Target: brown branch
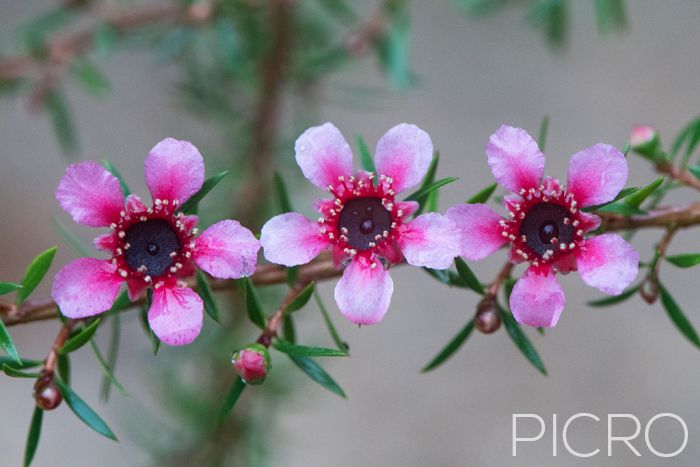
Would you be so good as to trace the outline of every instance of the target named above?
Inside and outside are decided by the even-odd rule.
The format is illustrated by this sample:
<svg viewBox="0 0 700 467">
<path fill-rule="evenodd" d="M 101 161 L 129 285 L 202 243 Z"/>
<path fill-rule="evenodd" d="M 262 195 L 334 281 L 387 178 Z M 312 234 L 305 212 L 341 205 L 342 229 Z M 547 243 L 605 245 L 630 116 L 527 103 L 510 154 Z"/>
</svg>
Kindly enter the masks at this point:
<svg viewBox="0 0 700 467">
<path fill-rule="evenodd" d="M 681 183 L 700 191 L 700 179 L 697 178 L 687 170 L 678 168 L 671 161 L 663 161 L 656 164 L 656 169 L 659 173 L 667 175 Z"/>
<path fill-rule="evenodd" d="M 282 301 L 279 307 L 269 320 L 266 327 L 258 338 L 257 342 L 268 347 L 271 345 L 272 341 L 277 335 L 278 329 L 285 317 L 287 307 L 295 299 L 308 283 L 298 281 Z"/>
<path fill-rule="evenodd" d="M 677 229 L 676 225 L 671 225 L 656 247 L 656 254 L 650 266 L 646 277 L 639 290 L 641 296 L 647 303 L 652 304 L 657 300 L 659 293 L 659 275 L 660 267 Z"/>
<path fill-rule="evenodd" d="M 603 228 L 607 231 L 614 231 L 647 228 L 667 228 L 672 225 L 678 228 L 686 228 L 700 224 L 700 202 L 696 202 L 685 206 L 674 206 L 651 211 L 647 214 L 641 215 L 625 216 L 618 214 L 596 212 L 597 215 L 601 217 Z"/>
</svg>

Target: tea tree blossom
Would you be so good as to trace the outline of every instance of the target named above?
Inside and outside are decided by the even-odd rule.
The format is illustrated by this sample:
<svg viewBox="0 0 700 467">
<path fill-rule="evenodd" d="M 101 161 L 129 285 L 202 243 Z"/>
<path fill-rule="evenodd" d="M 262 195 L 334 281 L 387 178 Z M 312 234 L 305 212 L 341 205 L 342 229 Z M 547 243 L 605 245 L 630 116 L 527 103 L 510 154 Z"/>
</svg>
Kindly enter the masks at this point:
<svg viewBox="0 0 700 467">
<path fill-rule="evenodd" d="M 637 277 L 639 254 L 623 238 L 615 234 L 587 235 L 600 226 L 600 218 L 580 209 L 612 201 L 624 186 L 628 173 L 627 161 L 621 152 L 609 145 L 597 144 L 573 155 L 569 162 L 567 187 L 562 186 L 557 179 L 543 177 L 545 159 L 537 144 L 525 130 L 503 125 L 490 139 L 485 151 L 493 174 L 500 185 L 513 193 L 503 198 L 508 217 L 502 217 L 485 204 L 465 204 L 450 208 L 445 214 L 459 226 L 461 234 L 461 256 L 469 260 L 478 260 L 490 255 L 506 243 L 510 243 L 510 260 L 515 263 L 530 262 L 529 267 L 515 285 L 510 296 L 510 305 L 514 316 L 519 322 L 533 326 L 550 327 L 556 324 L 565 305 L 564 293 L 556 278 L 556 272 L 565 273 L 577 270 L 585 283 L 611 295 L 618 295 Z"/>
<path fill-rule="evenodd" d="M 271 262 L 291 267 L 309 262 L 324 250 L 331 249 L 338 266 L 345 268 L 335 290 L 335 299 L 342 314 L 356 324 L 373 324 L 379 322 L 387 312 L 393 291 L 393 283 L 388 271 L 389 265 L 405 261 L 411 265 L 442 269 L 448 268 L 458 253 L 458 232 L 452 221 L 437 213 L 427 213 L 411 219 L 419 204 L 413 201 L 400 201 L 396 199 L 399 193 L 419 183 L 426 173 L 433 156 L 433 146 L 429 135 L 415 125 L 401 124 L 389 130 L 379 141 L 375 153 L 377 174 L 353 170 L 353 157 L 350 147 L 338 129 L 330 123 L 307 129 L 295 143 L 296 160 L 307 179 L 320 188 L 329 192 L 333 198 L 319 201 L 316 206 L 320 216 L 315 222 L 298 213 L 286 213 L 270 219 L 262 228 L 261 239 L 265 257 Z"/>
<path fill-rule="evenodd" d="M 219 221 L 197 236 L 197 216 L 184 214 L 178 209 L 202 187 L 205 172 L 203 158 L 191 143 L 168 138 L 157 144 L 145 159 L 145 180 L 153 201 L 152 207 L 147 207 L 138 196 L 132 194 L 125 199 L 118 179 L 93 160 L 69 165 L 55 192 L 61 206 L 78 223 L 92 227 L 107 227 L 111 232 L 96 237 L 94 247 L 109 254 L 109 259 L 82 258 L 69 263 L 55 277 L 51 292 L 62 313 L 69 318 L 82 318 L 102 313 L 111 307 L 120 289 L 122 282 L 126 282 L 129 298 L 134 301 L 149 287 L 153 289 L 153 298 L 148 314 L 148 322 L 155 335 L 169 345 L 183 345 L 192 342 L 199 335 L 203 322 L 203 303 L 200 297 L 180 280 L 195 273 L 197 266 L 217 278 L 238 278 L 250 275 L 255 271 L 259 242 L 250 231 L 233 220 Z"/>
</svg>

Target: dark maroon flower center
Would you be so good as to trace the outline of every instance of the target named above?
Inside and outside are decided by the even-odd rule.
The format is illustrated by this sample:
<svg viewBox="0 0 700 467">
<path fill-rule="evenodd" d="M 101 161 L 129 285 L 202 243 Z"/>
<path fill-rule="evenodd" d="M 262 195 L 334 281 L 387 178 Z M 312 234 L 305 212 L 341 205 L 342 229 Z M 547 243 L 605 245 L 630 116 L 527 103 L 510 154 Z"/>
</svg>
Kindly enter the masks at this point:
<svg viewBox="0 0 700 467">
<path fill-rule="evenodd" d="M 339 226 L 340 230 L 347 238 L 347 243 L 353 248 L 360 250 L 373 247 L 379 239 L 387 235 L 391 229 L 392 219 L 391 213 L 383 206 L 381 198 L 365 197 L 367 198 L 357 198 L 349 200 L 344 205 L 339 217 Z"/>
<path fill-rule="evenodd" d="M 520 235 L 525 237 L 526 244 L 536 253 L 541 256 L 545 254 L 548 250 L 557 250 L 559 243 L 569 244 L 572 240 L 574 236 L 574 229 L 571 224 L 569 218 L 571 215 L 567 208 L 558 204 L 552 203 L 541 203 L 533 206 L 528 210 L 520 226 Z"/>
<path fill-rule="evenodd" d="M 129 246 L 124 252 L 125 262 L 133 269 L 154 277 L 164 274 L 172 264 L 181 247 L 179 239 L 170 222 L 163 219 L 152 219 L 134 224 L 126 230 L 124 240 Z"/>
</svg>

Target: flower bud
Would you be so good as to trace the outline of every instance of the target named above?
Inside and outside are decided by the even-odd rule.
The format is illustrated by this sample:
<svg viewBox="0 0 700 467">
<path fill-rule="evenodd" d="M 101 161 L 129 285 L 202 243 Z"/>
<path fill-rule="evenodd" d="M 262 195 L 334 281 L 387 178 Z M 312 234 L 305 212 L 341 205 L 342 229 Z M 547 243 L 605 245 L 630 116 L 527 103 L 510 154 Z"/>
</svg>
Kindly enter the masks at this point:
<svg viewBox="0 0 700 467">
<path fill-rule="evenodd" d="M 481 332 L 485 334 L 489 334 L 494 332 L 499 329 L 501 323 L 501 319 L 499 314 L 491 300 L 485 300 L 479 304 L 476 315 L 474 319 L 475 327 Z"/>
<path fill-rule="evenodd" d="M 630 146 L 634 151 L 647 158 L 652 160 L 656 160 L 659 154 L 660 148 L 660 141 L 658 133 L 656 129 L 650 126 L 635 126 L 632 131 L 630 138 Z"/>
<path fill-rule="evenodd" d="M 234 353 L 232 360 L 233 365 L 237 373 L 247 384 L 256 385 L 264 382 L 271 366 L 270 357 L 268 350 L 265 346 L 256 343 L 248 345 Z"/>
<path fill-rule="evenodd" d="M 59 406 L 62 400 L 62 396 L 51 376 L 43 376 L 36 381 L 34 388 L 34 396 L 37 406 L 44 410 L 52 410 Z"/>
</svg>

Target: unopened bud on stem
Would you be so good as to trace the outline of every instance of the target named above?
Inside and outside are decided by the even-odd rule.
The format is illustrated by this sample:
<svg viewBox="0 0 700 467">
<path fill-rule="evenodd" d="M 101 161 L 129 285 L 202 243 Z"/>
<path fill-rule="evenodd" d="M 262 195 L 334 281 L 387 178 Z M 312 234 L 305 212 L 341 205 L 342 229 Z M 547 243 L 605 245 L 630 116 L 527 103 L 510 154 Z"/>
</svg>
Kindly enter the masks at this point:
<svg viewBox="0 0 700 467">
<path fill-rule="evenodd" d="M 474 321 L 475 323 L 475 327 L 481 332 L 485 334 L 489 334 L 494 332 L 499 329 L 501 322 L 501 318 L 495 306 L 494 299 L 487 297 L 479 303 Z"/>
<path fill-rule="evenodd" d="M 648 159 L 655 161 L 659 158 L 661 152 L 660 147 L 660 141 L 658 133 L 656 129 L 650 126 L 635 126 L 632 131 L 630 138 L 630 147 L 636 152 Z"/>
<path fill-rule="evenodd" d="M 59 406 L 62 400 L 62 396 L 59 390 L 53 380 L 53 375 L 44 375 L 37 380 L 34 387 L 34 396 L 37 406 L 44 410 L 52 410 Z"/>
<path fill-rule="evenodd" d="M 270 358 L 268 349 L 262 344 L 257 343 L 250 344 L 235 352 L 232 358 L 232 363 L 237 373 L 247 384 L 256 385 L 264 382 L 271 366 Z"/>
</svg>

